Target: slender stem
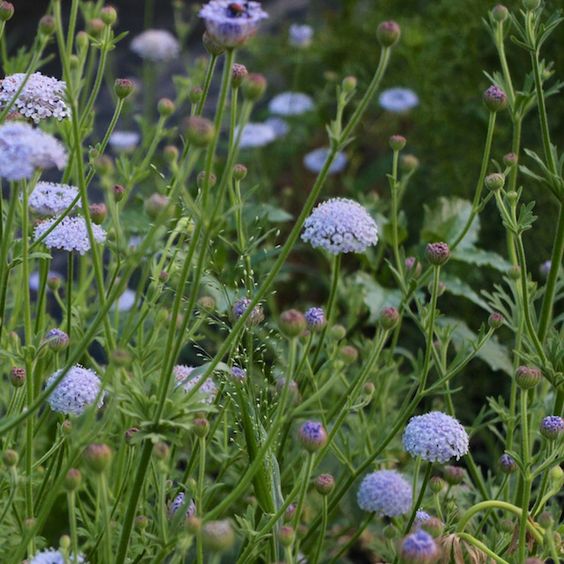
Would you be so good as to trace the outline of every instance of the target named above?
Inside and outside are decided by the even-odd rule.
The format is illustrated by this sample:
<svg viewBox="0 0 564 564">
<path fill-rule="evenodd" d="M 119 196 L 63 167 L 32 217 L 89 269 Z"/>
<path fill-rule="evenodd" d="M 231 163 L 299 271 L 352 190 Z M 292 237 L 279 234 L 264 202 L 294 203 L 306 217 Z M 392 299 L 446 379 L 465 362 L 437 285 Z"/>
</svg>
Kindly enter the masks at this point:
<svg viewBox="0 0 564 564">
<path fill-rule="evenodd" d="M 294 530 L 297 530 L 300 522 L 306 495 L 309 485 L 315 462 L 315 453 L 308 453 L 307 458 L 304 464 L 304 468 L 303 475 L 301 479 L 301 488 L 296 506 L 295 513 L 293 520 L 293 524 Z M 295 552 L 297 556 L 299 546 L 299 542 L 295 542 Z"/>
<path fill-rule="evenodd" d="M 318 535 L 319 539 L 316 548 L 315 555 L 313 559 L 313 564 L 318 564 L 320 560 L 326 532 L 328 520 L 328 509 L 327 496 L 323 494 L 322 501 L 322 508 L 321 512 L 322 516 L 321 524 L 321 528 Z"/>
<path fill-rule="evenodd" d="M 72 552 L 72 556 L 71 561 L 74 563 L 78 562 L 78 538 L 76 516 L 75 491 L 69 491 L 67 494 L 67 498 L 69 518 L 69 525 L 70 531 Z"/>
<path fill-rule="evenodd" d="M 475 546 L 493 559 L 500 564 L 510 564 L 509 562 L 500 557 L 496 554 L 483 543 L 468 533 L 461 532 L 456 534 L 458 537 Z"/>
<path fill-rule="evenodd" d="M 531 484 L 531 480 L 529 476 L 530 449 L 529 442 L 528 415 L 528 390 L 521 390 L 520 399 L 520 411 L 522 447 L 521 455 L 524 468 L 523 487 L 521 505 L 522 512 L 520 516 L 519 537 L 519 546 L 518 551 L 519 557 L 518 562 L 524 562 L 526 551 L 526 530 L 529 514 L 529 507 Z"/>
<path fill-rule="evenodd" d="M 69 252 L 67 258 L 67 279 L 66 288 L 67 292 L 66 299 L 67 297 L 66 304 L 67 324 L 66 329 L 69 340 L 71 339 L 72 323 L 72 290 L 74 282 L 74 256 L 72 252 Z M 68 348 L 67 350 L 67 358 L 68 356 Z"/>
<path fill-rule="evenodd" d="M 410 517 L 404 530 L 404 535 L 408 534 L 412 526 L 416 516 L 417 511 L 421 505 L 431 474 L 432 470 L 432 462 L 428 462 L 426 468 L 422 483 L 417 499 L 414 504 Z"/>
<path fill-rule="evenodd" d="M 205 436 L 199 438 L 199 455 L 200 455 L 198 471 L 197 494 L 197 499 L 196 504 L 199 515 L 204 515 L 205 513 L 203 492 L 204 493 L 205 472 L 206 462 L 206 440 Z M 203 564 L 203 547 L 201 535 L 197 535 L 196 541 L 197 543 L 197 560 L 198 564 Z"/>
</svg>

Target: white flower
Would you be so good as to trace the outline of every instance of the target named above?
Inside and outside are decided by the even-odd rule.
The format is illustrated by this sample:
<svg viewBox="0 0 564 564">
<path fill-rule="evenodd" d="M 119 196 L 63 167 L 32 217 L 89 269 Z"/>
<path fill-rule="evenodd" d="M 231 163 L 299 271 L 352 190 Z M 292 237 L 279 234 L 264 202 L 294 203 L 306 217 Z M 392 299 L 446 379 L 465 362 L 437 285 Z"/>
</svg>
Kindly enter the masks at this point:
<svg viewBox="0 0 564 564">
<path fill-rule="evenodd" d="M 306 48 L 310 46 L 313 39 L 314 31 L 312 27 L 308 25 L 292 24 L 289 29 L 289 41 L 290 45 L 295 47 L 302 48 Z"/>
<path fill-rule="evenodd" d="M 285 136 L 288 132 L 290 128 L 287 122 L 281 118 L 277 117 L 271 117 L 266 119 L 264 123 L 272 128 L 277 138 Z"/>
<path fill-rule="evenodd" d="M 110 137 L 109 142 L 112 149 L 116 152 L 131 152 L 137 148 L 140 140 L 140 134 L 134 131 L 114 131 Z"/>
<path fill-rule="evenodd" d="M 274 97 L 270 102 L 268 108 L 271 113 L 284 116 L 293 116 L 300 115 L 312 110 L 314 106 L 312 98 L 304 93 L 296 92 L 284 92 Z"/>
<path fill-rule="evenodd" d="M 30 210 L 37 215 L 44 216 L 51 216 L 63 213 L 72 203 L 79 194 L 78 188 L 69 185 L 46 182 L 38 182 L 31 194 L 28 201 Z M 81 207 L 80 199 L 75 205 Z"/>
<path fill-rule="evenodd" d="M 30 75 L 23 88 L 16 99 L 13 107 L 22 115 L 38 123 L 43 119 L 51 117 L 61 120 L 69 116 L 70 112 L 64 100 L 66 88 L 65 82 L 41 74 L 37 72 Z M 25 73 L 18 73 L 5 77 L 0 83 L 0 106 L 5 106 L 11 101 L 26 77 Z"/>
<path fill-rule="evenodd" d="M 117 303 L 112 304 L 111 308 L 112 312 L 116 310 L 122 312 L 126 312 L 130 310 L 135 305 L 136 301 L 136 292 L 128 288 L 121 294 L 121 295 L 117 301 Z"/>
<path fill-rule="evenodd" d="M 130 47 L 132 51 L 142 58 L 154 62 L 165 62 L 170 61 L 178 57 L 180 50 L 180 46 L 176 38 L 168 30 L 149 29 L 136 36 L 132 41 Z"/>
<path fill-rule="evenodd" d="M 318 148 L 306 154 L 303 160 L 304 166 L 311 172 L 316 174 L 321 171 L 329 153 L 329 148 Z M 329 169 L 329 174 L 337 174 L 343 171 L 347 164 L 347 159 L 344 153 L 338 151 Z"/>
<path fill-rule="evenodd" d="M 200 382 L 202 375 L 198 375 L 194 377 L 189 377 L 195 368 L 184 365 L 176 365 L 173 370 L 174 375 L 178 386 L 182 386 L 185 391 L 189 392 Z M 211 378 L 207 378 L 197 392 L 202 395 L 204 403 L 211 405 L 214 401 L 218 391 L 214 382 Z"/>
<path fill-rule="evenodd" d="M 65 217 L 45 238 L 43 242 L 48 248 L 61 249 L 70 252 L 75 251 L 82 255 L 89 251 L 91 247 L 85 220 L 83 217 Z M 34 235 L 36 240 L 40 238 L 55 221 L 56 217 L 41 223 L 36 226 Z M 97 243 L 103 243 L 106 238 L 106 234 L 102 227 L 98 225 L 92 224 L 94 239 Z"/>
<path fill-rule="evenodd" d="M 36 169 L 46 169 L 54 167 L 61 169 L 67 164 L 67 154 L 62 144 L 54 137 L 26 123 L 18 122 L 10 122 L 0 126 L 0 177 L 13 181 L 28 179 L 32 177 Z"/>
<path fill-rule="evenodd" d="M 273 128 L 269 125 L 265 123 L 247 123 L 244 127 L 241 133 L 240 147 L 241 149 L 248 148 L 261 147 L 270 143 L 276 139 L 276 134 Z M 237 126 L 236 135 L 238 135 L 239 129 Z"/>
<path fill-rule="evenodd" d="M 388 89 L 382 92 L 379 97 L 379 103 L 382 108 L 393 113 L 404 113 L 415 107 L 419 104 L 419 98 L 412 90 L 405 88 L 397 87 Z"/>
</svg>

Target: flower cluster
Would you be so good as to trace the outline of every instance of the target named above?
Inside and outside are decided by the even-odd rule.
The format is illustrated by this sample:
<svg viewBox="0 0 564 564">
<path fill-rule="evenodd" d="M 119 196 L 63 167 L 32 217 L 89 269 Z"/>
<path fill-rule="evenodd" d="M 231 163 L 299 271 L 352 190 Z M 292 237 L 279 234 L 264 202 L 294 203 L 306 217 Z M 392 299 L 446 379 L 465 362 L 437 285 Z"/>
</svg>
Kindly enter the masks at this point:
<svg viewBox="0 0 564 564">
<path fill-rule="evenodd" d="M 300 115 L 312 110 L 314 106 L 312 98 L 304 93 L 296 92 L 284 92 L 271 99 L 268 108 L 271 113 L 284 116 L 295 116 Z"/>
<path fill-rule="evenodd" d="M 310 46 L 313 39 L 314 31 L 312 27 L 308 25 L 304 24 L 292 24 L 289 29 L 288 36 L 290 45 L 295 47 L 302 48 L 306 48 Z"/>
<path fill-rule="evenodd" d="M 302 235 L 302 240 L 309 243 L 315 248 L 323 248 L 328 252 L 335 255 L 342 253 L 362 253 L 369 247 L 375 245 L 378 240 L 378 230 L 375 222 L 363 206 L 352 200 L 340 198 L 335 198 L 318 205 L 304 223 L 304 231 Z"/>
<path fill-rule="evenodd" d="M 405 538 L 402 542 L 400 552 L 405 562 L 414 563 L 427 564 L 436 563 L 439 555 L 439 549 L 431 535 L 423 530 L 418 530 Z"/>
<path fill-rule="evenodd" d="M 194 516 L 196 512 L 196 507 L 194 502 L 191 498 L 189 502 L 186 505 L 186 498 L 185 493 L 181 492 L 169 503 L 168 510 L 168 515 L 171 519 L 177 512 L 180 509 L 184 506 L 186 507 L 185 515 L 187 519 L 188 518 Z"/>
<path fill-rule="evenodd" d="M 303 163 L 307 170 L 312 173 L 317 174 L 322 170 L 329 155 L 331 149 L 324 147 L 320 147 L 308 153 L 304 156 Z M 337 152 L 329 168 L 329 174 L 339 174 L 344 170 L 348 162 L 345 154 L 341 152 Z"/>
<path fill-rule="evenodd" d="M 153 62 L 167 62 L 177 58 L 180 52 L 180 46 L 178 41 L 168 30 L 153 29 L 149 29 L 136 36 L 132 41 L 130 47 L 133 52 L 143 59 Z"/>
<path fill-rule="evenodd" d="M 188 394 L 194 387 L 200 383 L 202 375 L 190 376 L 195 368 L 185 365 L 176 365 L 173 370 L 173 373 L 177 383 L 177 386 L 181 386 Z M 217 395 L 218 389 L 214 382 L 211 378 L 207 378 L 203 384 L 199 388 L 198 392 L 203 399 L 204 403 L 211 405 L 214 401 Z"/>
<path fill-rule="evenodd" d="M 458 459 L 468 453 L 469 439 L 463 426 L 454 418 L 441 412 L 431 412 L 426 414 L 411 418 L 405 430 L 403 437 L 403 442 L 405 450 L 414 457 L 420 457 L 427 461 L 444 463 L 454 457 Z"/>
<path fill-rule="evenodd" d="M 31 558 L 30 564 L 65 564 L 70 561 L 74 563 L 75 562 L 80 564 L 85 562 L 84 555 L 79 555 L 76 557 L 66 558 L 60 551 L 53 548 L 50 548 L 37 553 Z"/>
<path fill-rule="evenodd" d="M 61 214 L 71 206 L 79 194 L 78 188 L 68 185 L 41 181 L 37 183 L 28 200 L 28 204 L 31 211 L 37 215 L 47 217 Z M 79 207 L 81 206 L 80 199 L 74 204 Z"/>
<path fill-rule="evenodd" d="M 361 483 L 357 495 L 357 501 L 360 508 L 365 511 L 374 512 L 384 516 L 392 517 L 406 514 L 410 510 L 412 502 L 412 489 L 410 484 L 399 472 L 392 470 L 381 470 L 367 475 Z"/>
<path fill-rule="evenodd" d="M 392 113 L 404 113 L 418 106 L 419 102 L 419 97 L 411 90 L 406 88 L 394 87 L 383 91 L 379 97 L 379 105 L 385 110 Z"/>
<path fill-rule="evenodd" d="M 42 241 L 48 248 L 55 249 L 60 249 L 69 252 L 77 252 L 82 255 L 91 249 L 90 241 L 85 219 L 82 217 L 77 216 L 75 217 L 66 217 L 51 230 Z M 43 222 L 36 226 L 34 234 L 36 240 L 43 236 L 56 220 L 55 218 Z M 106 234 L 103 228 L 98 225 L 93 224 L 92 229 L 95 242 L 102 244 L 105 242 Z"/>
<path fill-rule="evenodd" d="M 238 127 L 235 132 L 236 137 L 240 133 L 240 148 L 242 149 L 262 147 L 271 143 L 278 137 L 273 127 L 270 124 L 266 123 L 248 123 L 240 130 Z"/>
<path fill-rule="evenodd" d="M 67 373 L 59 383 L 47 400 L 52 410 L 58 412 L 69 415 L 81 415 L 89 405 L 93 405 L 97 398 L 100 397 L 96 407 L 102 407 L 103 403 L 103 396 L 100 392 L 101 386 L 101 381 L 94 371 L 85 368 L 79 365 L 74 365 Z M 47 381 L 47 388 L 51 385 L 62 372 L 57 370 Z"/>
<path fill-rule="evenodd" d="M 11 181 L 30 179 L 33 175 L 36 169 L 47 169 L 55 167 L 62 170 L 67 162 L 67 154 L 62 144 L 54 137 L 26 123 L 18 122 L 11 122 L 0 126 L 0 176 Z"/>
<path fill-rule="evenodd" d="M 131 152 L 137 148 L 140 140 L 140 134 L 134 131 L 114 131 L 109 138 L 109 143 L 112 149 L 117 153 L 126 153 Z"/>
<path fill-rule="evenodd" d="M 22 72 L 5 77 L 0 83 L 0 107 L 5 106 L 12 100 L 25 81 L 24 85 L 14 102 L 15 109 L 22 115 L 38 123 L 43 119 L 52 117 L 61 120 L 69 116 L 70 112 L 68 107 L 64 100 L 66 88 L 66 83 L 37 72 L 28 76 Z"/>
</svg>

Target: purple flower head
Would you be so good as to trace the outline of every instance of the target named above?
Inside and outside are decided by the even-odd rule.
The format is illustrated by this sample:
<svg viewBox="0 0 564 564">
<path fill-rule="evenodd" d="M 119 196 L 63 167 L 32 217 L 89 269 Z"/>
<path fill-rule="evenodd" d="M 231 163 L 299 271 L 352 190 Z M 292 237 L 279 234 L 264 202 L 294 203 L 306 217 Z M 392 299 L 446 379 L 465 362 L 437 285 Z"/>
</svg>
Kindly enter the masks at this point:
<svg viewBox="0 0 564 564">
<path fill-rule="evenodd" d="M 311 452 L 314 452 L 324 447 L 328 439 L 327 433 L 322 423 L 314 421 L 307 421 L 301 425 L 299 432 L 299 437 L 301 442 L 305 449 Z"/>
<path fill-rule="evenodd" d="M 292 24 L 289 29 L 289 41 L 290 45 L 295 47 L 302 48 L 306 48 L 310 46 L 313 39 L 314 31 L 312 27 L 308 25 L 304 24 Z"/>
<path fill-rule="evenodd" d="M 243 381 L 246 377 L 246 372 L 244 369 L 237 366 L 233 366 L 230 373 L 231 373 L 232 378 L 237 381 Z"/>
<path fill-rule="evenodd" d="M 13 181 L 27 179 L 32 177 L 36 169 L 47 169 L 55 167 L 62 170 L 67 162 L 67 154 L 62 144 L 54 137 L 26 123 L 18 122 L 9 122 L 0 126 L 0 177 Z"/>
<path fill-rule="evenodd" d="M 236 301 L 232 308 L 233 319 L 237 320 L 245 313 L 249 306 L 252 301 L 248 298 L 243 298 Z M 247 325 L 257 325 L 264 320 L 264 313 L 262 308 L 260 305 L 256 305 L 253 310 L 249 316 L 246 321 Z"/>
<path fill-rule="evenodd" d="M 424 521 L 429 521 L 427 520 L 431 519 L 431 515 L 424 511 L 420 509 L 416 511 L 416 514 L 414 523 L 416 527 L 420 526 Z"/>
<path fill-rule="evenodd" d="M 228 0 L 211 0 L 199 11 L 199 16 L 204 19 L 207 31 L 216 42 L 225 47 L 232 48 L 243 44 L 257 32 L 259 21 L 268 18 L 268 14 L 263 10 L 259 2 L 251 1 L 232 2 Z"/>
<path fill-rule="evenodd" d="M 302 236 L 302 240 L 309 243 L 315 248 L 322 248 L 334 255 L 345 253 L 361 253 L 371 246 L 376 245 L 378 238 L 378 229 L 376 223 L 363 206 L 353 200 L 341 198 L 335 198 L 318 205 L 304 223 L 304 230 Z"/>
<path fill-rule="evenodd" d="M 365 511 L 378 513 L 380 515 L 391 517 L 402 515 L 408 513 L 411 507 L 412 501 L 412 489 L 410 484 L 399 472 L 392 470 L 381 470 L 367 475 L 361 483 L 357 495 L 357 501 L 360 508 Z"/>
<path fill-rule="evenodd" d="M 312 307 L 307 310 L 304 315 L 307 325 L 310 330 L 319 330 L 324 327 L 327 321 L 325 315 L 323 308 L 319 307 Z"/>
<path fill-rule="evenodd" d="M 186 393 L 190 392 L 196 385 L 198 385 L 203 375 L 202 374 L 194 376 L 191 375 L 195 368 L 187 365 L 176 365 L 173 370 L 173 373 L 178 386 L 182 387 Z M 204 403 L 210 405 L 214 402 L 218 392 L 217 387 L 212 379 L 208 378 L 199 388 L 197 393 L 201 395 Z"/>
<path fill-rule="evenodd" d="M 562 433 L 564 429 L 564 421 L 562 417 L 554 415 L 552 415 L 544 418 L 541 423 L 540 427 L 540 431 L 543 436 L 549 440 L 556 440 Z"/>
<path fill-rule="evenodd" d="M 458 459 L 468 453 L 469 439 L 463 426 L 454 418 L 444 413 L 435 411 L 419 416 L 412 417 L 405 430 L 403 440 L 405 450 L 414 457 L 419 457 L 430 462 L 436 462 L 445 463 L 453 457 Z"/>
<path fill-rule="evenodd" d="M 55 328 L 48 331 L 45 336 L 44 340 L 51 350 L 58 351 L 65 349 L 68 345 L 69 341 L 69 336 L 63 331 L 57 328 Z"/>
<path fill-rule="evenodd" d="M 505 453 L 500 456 L 499 461 L 499 465 L 502 471 L 508 474 L 513 472 L 517 469 L 517 465 L 514 459 L 509 454 Z"/>
<path fill-rule="evenodd" d="M 78 365 L 74 365 L 67 373 L 51 394 L 47 400 L 52 410 L 61 413 L 71 415 L 81 415 L 87 407 L 94 404 L 99 395 L 101 387 L 101 382 L 95 372 Z M 47 381 L 46 386 L 49 387 L 59 375 L 62 371 L 56 371 Z M 103 403 L 103 395 L 100 395 L 98 402 L 97 407 L 102 407 Z"/>
<path fill-rule="evenodd" d="M 193 517 L 196 512 L 196 507 L 194 502 L 191 498 L 188 504 L 186 500 L 185 494 L 181 492 L 169 503 L 168 510 L 168 516 L 171 520 L 180 508 L 185 507 L 185 518 Z"/>
<path fill-rule="evenodd" d="M 407 536 L 402 542 L 400 551 L 403 559 L 406 563 L 420 564 L 433 563 L 437 561 L 439 554 L 439 550 L 432 536 L 423 530 L 419 530 Z"/>
<path fill-rule="evenodd" d="M 503 90 L 497 86 L 492 85 L 485 91 L 483 95 L 483 99 L 484 103 L 488 109 L 492 112 L 496 112 L 504 109 L 507 105 L 508 101 L 507 96 Z"/>
</svg>

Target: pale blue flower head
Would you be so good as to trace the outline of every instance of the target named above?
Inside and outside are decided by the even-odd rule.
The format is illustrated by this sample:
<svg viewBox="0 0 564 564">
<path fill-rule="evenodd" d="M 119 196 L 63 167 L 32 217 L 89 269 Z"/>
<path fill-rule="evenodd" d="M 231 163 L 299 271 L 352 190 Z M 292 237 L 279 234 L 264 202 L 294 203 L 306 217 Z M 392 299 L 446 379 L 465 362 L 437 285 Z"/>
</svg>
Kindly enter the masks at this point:
<svg viewBox="0 0 564 564">
<path fill-rule="evenodd" d="M 204 19 L 207 31 L 216 42 L 225 47 L 230 48 L 240 46 L 256 33 L 261 20 L 268 18 L 268 14 L 261 8 L 261 3 L 254 1 L 233 2 L 229 0 L 211 0 L 199 11 L 199 16 Z"/>
<path fill-rule="evenodd" d="M 109 143 L 112 149 L 117 153 L 128 153 L 134 151 L 140 143 L 140 134 L 135 131 L 114 131 L 109 138 Z"/>
<path fill-rule="evenodd" d="M 431 519 L 431 515 L 424 511 L 420 509 L 416 511 L 415 522 L 414 520 L 415 526 L 419 526 L 422 523 L 430 519 Z"/>
<path fill-rule="evenodd" d="M 321 248 L 334 255 L 345 253 L 362 253 L 369 247 L 375 245 L 378 240 L 378 229 L 376 223 L 363 206 L 353 200 L 341 198 L 334 198 L 322 203 L 315 208 L 304 224 L 304 230 L 302 234 L 302 240 L 309 243 L 315 248 Z"/>
<path fill-rule="evenodd" d="M 319 173 L 322 169 L 331 149 L 325 147 L 321 147 L 310 152 L 305 155 L 303 161 L 305 168 L 309 171 L 315 174 Z M 341 152 L 337 152 L 335 157 L 329 168 L 329 174 L 337 174 L 342 172 L 345 168 L 347 164 L 347 158 L 345 154 Z"/>
<path fill-rule="evenodd" d="M 290 45 L 295 47 L 302 48 L 306 48 L 310 46 L 312 42 L 314 34 L 314 30 L 311 26 L 304 24 L 292 24 L 289 29 L 289 35 L 288 37 Z"/>
<path fill-rule="evenodd" d="M 97 407 L 102 407 L 103 403 L 103 396 L 100 392 L 101 386 L 101 381 L 94 371 L 83 367 L 79 365 L 74 365 L 67 373 L 59 383 L 47 400 L 50 406 L 53 411 L 69 415 L 81 415 L 89 406 L 94 404 L 99 395 Z M 54 382 L 62 371 L 57 371 L 48 379 L 46 384 L 48 388 Z"/>
<path fill-rule="evenodd" d="M 365 511 L 374 512 L 380 515 L 391 517 L 402 515 L 408 513 L 411 507 L 412 501 L 412 489 L 410 484 L 399 472 L 392 470 L 381 470 L 367 475 L 361 483 L 357 495 L 357 501 L 360 508 Z"/>
<path fill-rule="evenodd" d="M 85 219 L 82 217 L 71 217 L 67 216 L 48 233 L 42 241 L 49 249 L 58 249 L 70 252 L 77 252 L 83 255 L 91 249 L 90 240 Z M 34 232 L 34 236 L 35 240 L 39 239 L 55 222 L 57 218 L 52 218 L 37 225 Z M 105 242 L 106 237 L 106 233 L 100 225 L 93 224 L 92 229 L 94 241 L 100 244 Z"/>
<path fill-rule="evenodd" d="M 34 189 L 29 196 L 28 203 L 30 209 L 34 214 L 45 217 L 62 214 L 68 208 L 71 206 L 79 194 L 78 188 L 74 186 L 41 181 L 37 183 Z M 73 206 L 81 207 L 81 202 L 79 199 Z"/>
<path fill-rule="evenodd" d="M 184 365 L 176 365 L 173 369 L 173 374 L 178 386 L 182 387 L 187 394 L 189 392 L 195 387 L 200 384 L 203 374 L 192 376 L 195 367 Z M 217 386 L 211 378 L 207 378 L 199 388 L 198 391 L 204 403 L 210 405 L 214 402 L 218 392 Z"/>
<path fill-rule="evenodd" d="M 405 113 L 419 105 L 419 99 L 415 92 L 407 88 L 395 87 L 383 91 L 379 97 L 379 105 L 385 110 L 392 113 Z"/>
<path fill-rule="evenodd" d="M 144 31 L 133 39 L 130 46 L 131 50 L 143 59 L 153 62 L 167 62 L 177 58 L 180 52 L 180 45 L 177 39 L 168 30 L 154 29 L 149 29 Z"/>
<path fill-rule="evenodd" d="M 432 536 L 428 533 L 422 530 L 419 530 L 407 536 L 402 542 L 400 551 L 404 562 L 416 564 L 430 564 L 437 561 L 439 554 L 439 549 Z"/>
<path fill-rule="evenodd" d="M 66 560 L 62 553 L 60 551 L 53 548 L 50 548 L 43 551 L 36 553 L 31 560 L 29 564 L 65 564 L 65 562 L 73 562 L 84 563 L 85 561 L 83 555 L 78 555 L 78 558 L 71 558 Z"/>
<path fill-rule="evenodd" d="M 196 507 L 194 502 L 191 498 L 188 503 L 185 495 L 182 491 L 169 503 L 168 509 L 168 513 L 169 519 L 173 518 L 177 511 L 183 507 L 185 507 L 185 518 L 193 517 L 196 512 Z"/>
<path fill-rule="evenodd" d="M 277 137 L 276 133 L 272 125 L 265 122 L 266 123 L 247 123 L 241 131 L 240 147 L 241 149 L 254 148 L 265 146 L 274 141 Z M 234 134 L 237 136 L 240 130 L 237 126 Z"/>
<path fill-rule="evenodd" d="M 314 108 L 314 104 L 312 98 L 306 94 L 299 92 L 284 92 L 272 98 L 268 107 L 269 111 L 273 114 L 284 116 L 294 116 L 301 115 L 312 110 Z"/>
<path fill-rule="evenodd" d="M 327 321 L 323 308 L 319 307 L 312 307 L 307 310 L 304 314 L 308 328 L 311 330 L 317 330 L 324 327 Z"/>
<path fill-rule="evenodd" d="M 289 131 L 290 127 L 288 123 L 284 119 L 277 117 L 273 116 L 265 120 L 265 124 L 271 127 L 275 134 L 277 138 L 285 136 Z"/>
<path fill-rule="evenodd" d="M 444 413 L 435 411 L 419 416 L 412 417 L 405 430 L 403 440 L 405 450 L 414 457 L 420 457 L 426 461 L 444 463 L 454 457 L 458 459 L 468 453 L 469 438 L 463 426 L 454 418 Z"/>
</svg>

